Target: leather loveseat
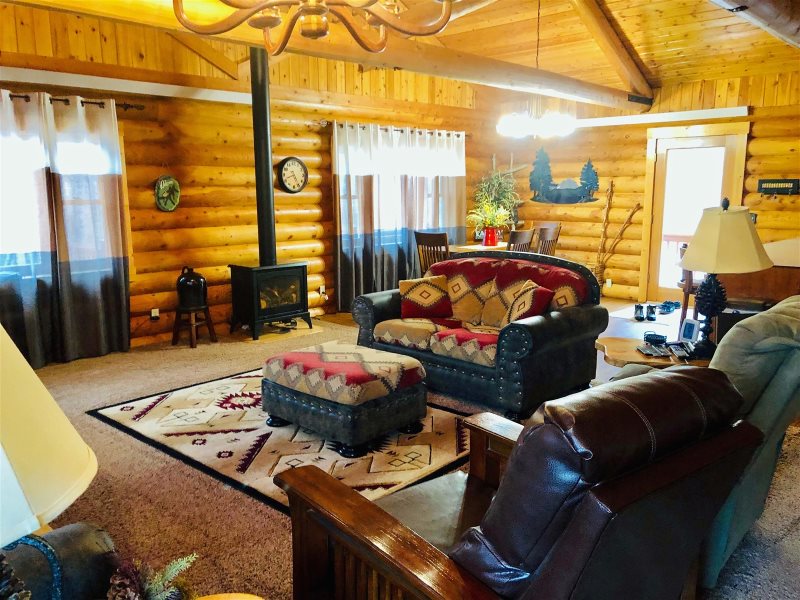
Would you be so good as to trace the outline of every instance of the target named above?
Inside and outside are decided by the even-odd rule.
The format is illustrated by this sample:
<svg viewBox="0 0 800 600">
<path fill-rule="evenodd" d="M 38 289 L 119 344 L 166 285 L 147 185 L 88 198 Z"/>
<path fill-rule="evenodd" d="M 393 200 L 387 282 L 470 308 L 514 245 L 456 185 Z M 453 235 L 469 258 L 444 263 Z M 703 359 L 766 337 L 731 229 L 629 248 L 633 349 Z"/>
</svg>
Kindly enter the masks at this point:
<svg viewBox="0 0 800 600">
<path fill-rule="evenodd" d="M 554 257 L 530 253 L 482 251 L 433 264 L 426 276 L 445 276 L 454 315 L 449 319 L 401 318 L 401 296 L 398 289 L 359 296 L 353 302 L 353 318 L 359 326 L 358 344 L 412 356 L 422 361 L 427 373 L 427 385 L 432 390 L 504 410 L 510 418 L 529 415 L 543 402 L 586 387 L 595 375 L 596 363 L 595 339 L 608 325 L 608 311 L 599 305 L 600 292 L 598 282 L 587 268 L 579 264 Z M 481 327 L 481 311 L 501 283 L 508 288 L 523 281 L 530 281 L 553 294 L 544 314 L 514 321 L 501 328 Z"/>
</svg>

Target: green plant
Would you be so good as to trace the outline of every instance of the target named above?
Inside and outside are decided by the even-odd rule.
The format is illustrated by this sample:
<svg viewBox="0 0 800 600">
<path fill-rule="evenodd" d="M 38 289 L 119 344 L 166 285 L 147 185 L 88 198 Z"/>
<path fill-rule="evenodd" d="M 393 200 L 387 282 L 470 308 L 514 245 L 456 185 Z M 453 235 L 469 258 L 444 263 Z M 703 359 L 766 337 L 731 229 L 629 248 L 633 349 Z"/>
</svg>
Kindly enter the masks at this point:
<svg viewBox="0 0 800 600">
<path fill-rule="evenodd" d="M 511 223 L 517 223 L 517 208 L 522 202 L 518 194 L 515 189 L 515 180 L 513 174 L 509 172 L 492 171 L 489 175 L 483 177 L 477 185 L 475 191 L 475 201 L 476 207 L 489 203 L 506 209 L 509 213 Z"/>
<path fill-rule="evenodd" d="M 110 581 L 111 586 L 107 595 L 107 600 L 190 600 L 196 596 L 177 578 L 192 565 L 197 558 L 197 554 L 193 554 L 172 561 L 161 571 L 154 571 L 151 567 L 136 560 L 132 561 L 115 557 L 116 569 Z"/>
<path fill-rule="evenodd" d="M 485 201 L 476 205 L 474 209 L 470 210 L 467 216 L 467 223 L 480 231 L 487 227 L 501 227 L 506 226 L 512 223 L 512 214 L 506 207 L 490 202 Z"/>
</svg>

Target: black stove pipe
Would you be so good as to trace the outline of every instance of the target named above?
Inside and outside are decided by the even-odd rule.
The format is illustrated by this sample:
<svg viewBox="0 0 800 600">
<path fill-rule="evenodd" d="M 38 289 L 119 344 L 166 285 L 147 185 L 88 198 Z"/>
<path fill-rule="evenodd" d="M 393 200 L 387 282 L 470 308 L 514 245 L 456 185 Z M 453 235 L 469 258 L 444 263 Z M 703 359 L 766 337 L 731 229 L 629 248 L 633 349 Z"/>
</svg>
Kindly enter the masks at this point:
<svg viewBox="0 0 800 600">
<path fill-rule="evenodd" d="M 272 161 L 270 103 L 268 59 L 264 47 L 251 47 L 250 52 L 252 106 L 256 187 L 257 220 L 259 251 L 259 266 L 272 266 L 277 264 L 276 245 L 273 172 Z"/>
</svg>

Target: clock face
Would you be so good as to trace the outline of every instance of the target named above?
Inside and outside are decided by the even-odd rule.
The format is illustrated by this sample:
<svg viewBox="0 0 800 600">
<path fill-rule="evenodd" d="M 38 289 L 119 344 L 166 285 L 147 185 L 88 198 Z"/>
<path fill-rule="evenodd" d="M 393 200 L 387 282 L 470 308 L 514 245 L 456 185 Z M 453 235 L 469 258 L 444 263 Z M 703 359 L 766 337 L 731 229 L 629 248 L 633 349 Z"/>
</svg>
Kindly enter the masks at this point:
<svg viewBox="0 0 800 600">
<path fill-rule="evenodd" d="M 283 190 L 289 193 L 298 193 L 308 184 L 308 170 L 306 166 L 300 159 L 293 157 L 288 157 L 279 163 L 278 168 L 278 183 Z"/>
</svg>

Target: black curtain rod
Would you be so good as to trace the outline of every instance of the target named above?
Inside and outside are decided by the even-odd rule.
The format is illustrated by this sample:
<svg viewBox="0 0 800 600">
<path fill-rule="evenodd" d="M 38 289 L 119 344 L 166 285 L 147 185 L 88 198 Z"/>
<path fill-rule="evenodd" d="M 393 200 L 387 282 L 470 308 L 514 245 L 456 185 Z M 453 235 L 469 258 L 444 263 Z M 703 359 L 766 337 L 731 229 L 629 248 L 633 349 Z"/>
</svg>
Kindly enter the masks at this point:
<svg viewBox="0 0 800 600">
<path fill-rule="evenodd" d="M 116 107 L 126 111 L 131 109 L 138 110 L 144 110 L 145 106 L 141 104 L 135 104 L 125 102 L 121 103 L 117 103 Z M 82 100 L 80 105 L 84 106 L 89 105 L 95 105 L 105 109 L 105 101 Z M 8 96 L 12 99 L 23 99 L 27 102 L 30 102 L 31 97 L 27 94 L 11 94 Z M 57 98 L 51 97 L 50 100 L 51 104 L 54 102 L 60 102 L 69 105 L 71 101 L 67 98 Z"/>
<path fill-rule="evenodd" d="M 367 129 L 367 125 L 347 123 L 340 123 L 342 122 L 336 124 L 340 127 L 359 127 L 363 129 Z M 438 134 L 439 136 L 443 135 L 441 131 L 425 130 L 414 127 L 409 127 L 413 131 L 426 131 L 428 135 Z M 401 127 L 385 126 L 381 126 L 378 128 L 382 131 L 388 131 L 392 130 L 397 131 L 401 131 L 405 129 Z M 469 138 L 469 134 L 461 132 L 455 132 L 447 131 L 443 133 L 446 136 L 453 136 L 458 137 L 462 135 Z M 327 126 L 328 122 L 324 119 L 319 122 L 322 127 Z"/>
</svg>

